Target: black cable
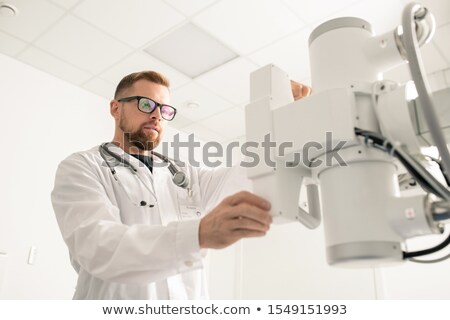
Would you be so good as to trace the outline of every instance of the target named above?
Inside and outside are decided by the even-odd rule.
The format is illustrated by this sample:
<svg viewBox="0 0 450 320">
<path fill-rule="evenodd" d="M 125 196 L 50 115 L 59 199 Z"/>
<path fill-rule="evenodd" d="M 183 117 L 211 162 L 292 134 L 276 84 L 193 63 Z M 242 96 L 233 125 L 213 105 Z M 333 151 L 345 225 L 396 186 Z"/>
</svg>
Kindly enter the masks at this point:
<svg viewBox="0 0 450 320">
<path fill-rule="evenodd" d="M 433 220 L 437 221 L 441 221 L 448 220 L 450 219 L 450 212 L 444 212 L 446 213 L 433 214 Z"/>
<path fill-rule="evenodd" d="M 443 242 L 436 246 L 429 249 L 422 250 L 413 252 L 403 252 L 403 259 L 408 259 L 416 257 L 430 254 L 438 251 L 450 244 L 450 234 Z"/>
<path fill-rule="evenodd" d="M 421 187 L 428 192 L 432 193 L 441 198 L 445 199 L 449 198 L 449 194 L 444 194 L 437 190 L 431 185 L 429 183 L 412 165 L 411 162 L 413 162 L 418 166 L 422 167 L 423 166 L 413 158 L 405 159 L 402 154 L 395 149 L 393 144 L 380 134 L 358 128 L 355 128 L 355 134 L 364 137 L 366 145 L 369 145 L 369 140 L 372 144 L 371 146 L 381 150 L 397 158 L 407 170 L 414 178 Z M 430 174 L 429 179 L 435 179 Z"/>
<path fill-rule="evenodd" d="M 450 186 L 450 182 L 448 177 L 444 173 L 444 169 L 442 164 L 441 161 L 439 161 L 435 159 L 432 160 L 435 161 L 438 165 L 440 169 L 441 173 L 442 172 L 446 182 L 447 186 Z"/>
<path fill-rule="evenodd" d="M 409 261 L 417 263 L 421 263 L 426 264 L 435 263 L 443 261 L 449 258 L 450 258 L 450 254 L 445 255 L 445 256 L 430 260 L 419 260 L 414 258 L 410 258 Z"/>
<path fill-rule="evenodd" d="M 439 191 L 434 189 L 426 180 L 413 166 L 410 162 L 415 162 L 420 166 L 422 165 L 413 158 L 406 159 L 402 154 L 395 149 L 393 144 L 388 140 L 382 136 L 377 133 L 365 130 L 359 128 L 355 128 L 355 134 L 361 136 L 365 138 L 366 145 L 369 145 L 369 139 L 374 146 L 378 144 L 378 149 L 381 149 L 395 157 L 398 158 L 408 171 L 416 180 L 422 187 L 426 189 L 440 197 L 444 199 L 448 199 L 445 195 L 441 195 Z M 450 234 L 443 242 L 434 247 L 428 249 L 417 251 L 411 252 L 407 252 L 403 251 L 403 259 L 410 259 L 416 257 L 430 254 L 438 251 L 442 249 L 450 244 Z"/>
<path fill-rule="evenodd" d="M 402 157 L 397 157 L 400 161 L 402 164 L 413 177 L 420 186 L 425 190 L 430 193 L 432 193 L 441 198 L 445 197 L 441 194 L 441 193 L 436 190 L 422 177 L 420 173 L 419 173 L 413 168 L 409 162 Z"/>
</svg>

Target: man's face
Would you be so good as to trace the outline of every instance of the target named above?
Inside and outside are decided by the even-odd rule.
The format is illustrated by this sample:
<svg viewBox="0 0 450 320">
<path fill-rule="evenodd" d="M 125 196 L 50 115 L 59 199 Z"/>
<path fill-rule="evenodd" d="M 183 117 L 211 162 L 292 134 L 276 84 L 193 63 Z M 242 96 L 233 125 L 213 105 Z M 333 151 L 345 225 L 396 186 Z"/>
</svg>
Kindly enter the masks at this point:
<svg viewBox="0 0 450 320">
<path fill-rule="evenodd" d="M 152 113 L 148 114 L 142 112 L 137 108 L 138 100 L 135 99 L 127 102 L 117 102 L 119 106 L 118 115 L 118 119 L 116 116 L 116 123 L 122 132 L 125 143 L 129 143 L 130 146 L 134 146 L 142 150 L 151 150 L 157 147 L 161 140 L 166 122 L 161 116 L 160 108 L 156 107 Z M 118 99 L 133 96 L 141 96 L 149 98 L 161 104 L 169 104 L 170 100 L 169 91 L 167 87 L 145 80 L 139 80 L 130 88 L 124 91 Z"/>
</svg>

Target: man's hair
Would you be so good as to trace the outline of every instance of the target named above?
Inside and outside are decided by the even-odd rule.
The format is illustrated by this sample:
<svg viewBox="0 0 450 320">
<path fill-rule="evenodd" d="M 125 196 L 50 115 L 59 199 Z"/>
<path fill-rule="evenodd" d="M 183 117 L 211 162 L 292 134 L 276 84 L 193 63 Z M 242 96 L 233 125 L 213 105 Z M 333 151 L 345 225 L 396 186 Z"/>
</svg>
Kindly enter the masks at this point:
<svg viewBox="0 0 450 320">
<path fill-rule="evenodd" d="M 114 98 L 117 99 L 122 92 L 132 87 L 134 83 L 138 81 L 143 79 L 158 84 L 162 85 L 169 88 L 170 84 L 168 79 L 163 75 L 157 72 L 153 71 L 143 71 L 139 72 L 132 73 L 124 77 L 119 83 L 114 94 Z"/>
</svg>

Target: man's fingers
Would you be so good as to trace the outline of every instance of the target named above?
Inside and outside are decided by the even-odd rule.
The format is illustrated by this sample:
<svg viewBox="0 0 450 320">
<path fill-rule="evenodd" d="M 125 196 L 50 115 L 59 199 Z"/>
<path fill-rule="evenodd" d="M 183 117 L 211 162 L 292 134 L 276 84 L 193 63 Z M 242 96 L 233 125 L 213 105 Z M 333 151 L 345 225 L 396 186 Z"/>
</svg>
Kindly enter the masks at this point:
<svg viewBox="0 0 450 320">
<path fill-rule="evenodd" d="M 304 85 L 303 84 L 302 91 L 302 97 L 306 97 L 310 95 L 312 90 L 311 87 Z"/>
<path fill-rule="evenodd" d="M 228 222 L 226 226 L 229 230 L 233 231 L 242 229 L 260 231 L 265 232 L 269 230 L 270 226 L 270 224 L 264 224 L 258 221 L 251 219 L 246 218 L 242 217 L 244 218 L 236 218 L 229 221 Z"/>
<path fill-rule="evenodd" d="M 312 90 L 311 87 L 308 86 L 297 82 L 296 81 L 290 80 L 292 93 L 294 98 L 294 100 L 298 100 L 302 98 L 306 97 L 310 95 Z"/>
<path fill-rule="evenodd" d="M 268 210 L 271 208 L 270 203 L 253 193 L 242 191 L 226 198 L 206 216 L 201 219 L 199 230 L 199 242 L 201 248 L 224 248 L 244 237 L 255 237 L 265 235 L 272 221 L 272 218 Z"/>
<path fill-rule="evenodd" d="M 267 226 L 272 223 L 272 218 L 269 212 L 247 203 L 242 203 L 237 206 L 233 207 L 233 210 L 231 211 L 230 218 L 234 219 L 239 218 L 252 220 L 260 224 Z"/>
<path fill-rule="evenodd" d="M 245 203 L 255 206 L 256 206 L 264 210 L 269 210 L 271 206 L 269 202 L 262 198 L 252 193 L 246 191 L 242 191 L 228 197 L 223 201 L 224 203 L 232 206 L 236 206 L 240 204 Z"/>
<path fill-rule="evenodd" d="M 267 233 L 263 231 L 248 230 L 244 229 L 234 230 L 234 235 L 237 239 L 238 240 L 244 238 L 257 237 L 261 237 L 265 235 Z"/>
</svg>

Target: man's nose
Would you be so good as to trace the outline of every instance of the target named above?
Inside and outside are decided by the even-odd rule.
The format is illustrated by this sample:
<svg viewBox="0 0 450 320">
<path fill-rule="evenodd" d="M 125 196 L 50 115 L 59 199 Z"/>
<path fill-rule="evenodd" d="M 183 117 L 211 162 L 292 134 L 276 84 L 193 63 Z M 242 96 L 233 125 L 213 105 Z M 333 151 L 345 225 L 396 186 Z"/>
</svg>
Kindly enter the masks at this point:
<svg viewBox="0 0 450 320">
<path fill-rule="evenodd" d="M 153 119 L 160 120 L 162 119 L 161 110 L 160 106 L 156 106 L 152 113 L 150 113 L 150 117 Z"/>
</svg>

